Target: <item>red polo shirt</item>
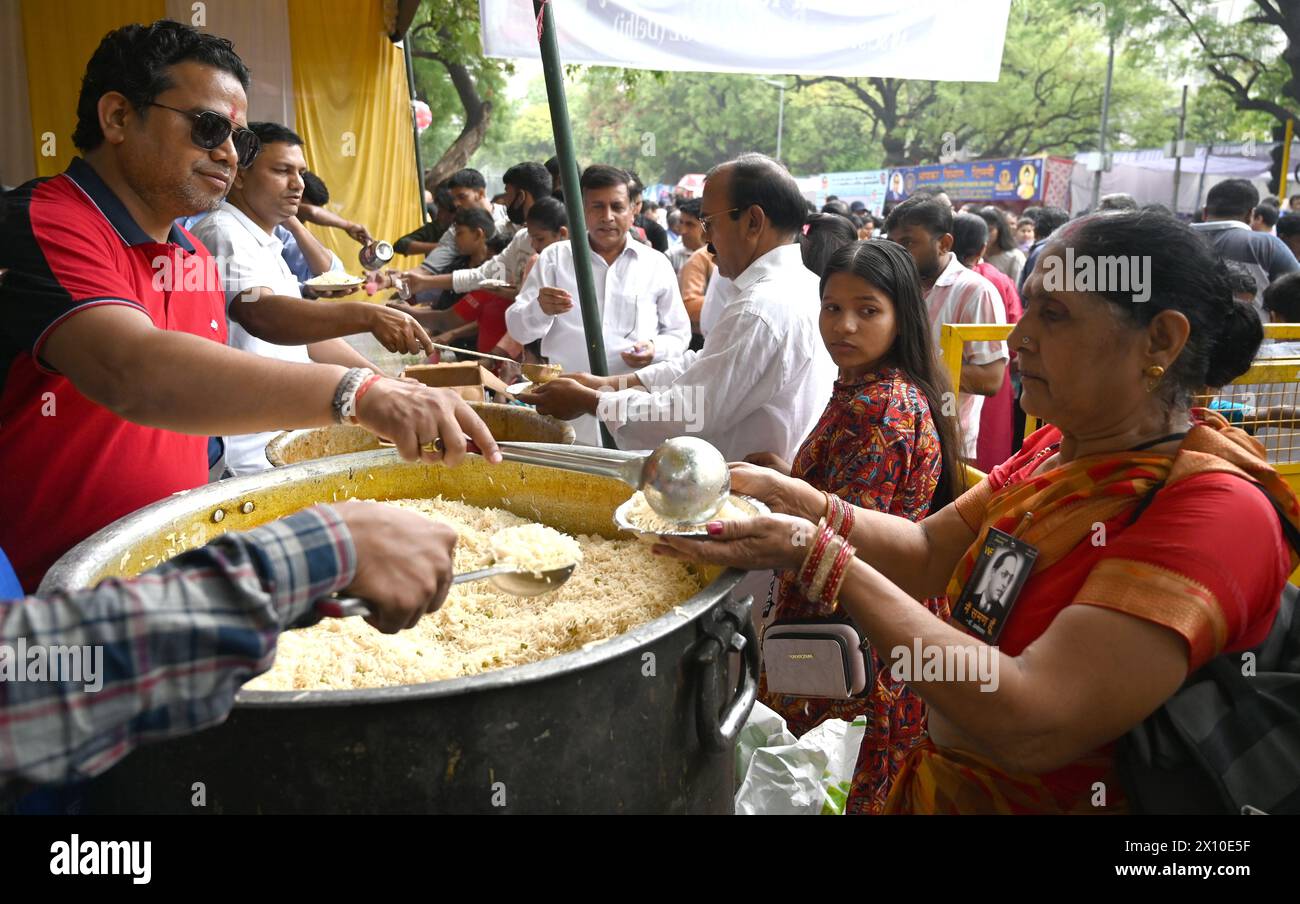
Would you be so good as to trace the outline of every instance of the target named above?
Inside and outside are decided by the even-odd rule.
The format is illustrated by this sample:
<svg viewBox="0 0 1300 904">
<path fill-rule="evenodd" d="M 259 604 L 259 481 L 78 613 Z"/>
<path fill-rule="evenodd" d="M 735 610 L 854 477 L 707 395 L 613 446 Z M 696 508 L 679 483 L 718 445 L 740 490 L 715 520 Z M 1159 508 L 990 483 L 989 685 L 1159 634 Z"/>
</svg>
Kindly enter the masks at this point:
<svg viewBox="0 0 1300 904">
<path fill-rule="evenodd" d="M 224 344 L 227 336 L 223 297 L 216 280 L 193 278 L 213 265 L 207 250 L 186 230 L 174 226 L 165 245 L 150 239 L 89 165 L 76 158 L 62 175 L 27 183 L 4 196 L 0 212 L 0 269 L 9 268 L 0 283 L 0 546 L 12 562 L 26 591 L 33 592 L 47 568 L 68 549 L 114 520 L 176 492 L 205 484 L 207 476 L 206 438 L 133 424 L 91 401 L 41 359 L 42 344 L 58 325 L 81 311 L 100 305 L 124 305 L 144 311 L 159 329 L 183 331 Z M 168 273 L 192 278 L 163 279 Z"/>
</svg>

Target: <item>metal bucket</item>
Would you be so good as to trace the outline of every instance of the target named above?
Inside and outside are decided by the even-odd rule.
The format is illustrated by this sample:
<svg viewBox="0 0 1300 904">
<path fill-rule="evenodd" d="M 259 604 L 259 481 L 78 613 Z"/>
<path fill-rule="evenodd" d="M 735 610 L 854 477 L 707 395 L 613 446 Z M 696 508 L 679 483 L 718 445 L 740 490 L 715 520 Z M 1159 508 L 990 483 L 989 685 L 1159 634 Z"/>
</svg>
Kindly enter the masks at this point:
<svg viewBox="0 0 1300 904">
<path fill-rule="evenodd" d="M 754 701 L 759 664 L 748 599 L 734 599 L 742 572 L 700 568 L 700 591 L 663 617 L 585 650 L 526 665 L 453 680 L 381 689 L 289 692 L 241 691 L 226 723 L 193 736 L 143 747 L 89 786 L 88 807 L 99 812 L 332 812 L 560 813 L 579 812 L 726 813 L 733 807 L 734 740 Z M 109 526 L 77 546 L 54 565 L 41 585 L 41 592 L 88 586 L 105 577 L 134 574 L 227 530 L 246 529 L 316 502 L 441 496 L 505 508 L 570 532 L 616 536 L 611 513 L 629 494 L 626 485 L 613 480 L 518 464 L 489 465 L 476 458 L 455 469 L 402 462 L 391 449 L 326 458 L 220 482 L 166 499 Z M 733 652 L 743 659 L 738 684 L 728 677 Z M 203 782 L 207 806 L 194 808 L 195 782 Z"/>
<path fill-rule="evenodd" d="M 347 425 L 333 425 L 327 427 L 304 429 L 280 433 L 266 445 L 266 458 L 275 467 L 337 455 L 380 449 L 378 437 L 362 427 Z M 575 439 L 573 428 L 566 422 L 542 415 L 529 407 L 470 401 L 469 406 L 478 413 L 496 439 L 506 441 L 544 442 L 571 445 Z"/>
</svg>

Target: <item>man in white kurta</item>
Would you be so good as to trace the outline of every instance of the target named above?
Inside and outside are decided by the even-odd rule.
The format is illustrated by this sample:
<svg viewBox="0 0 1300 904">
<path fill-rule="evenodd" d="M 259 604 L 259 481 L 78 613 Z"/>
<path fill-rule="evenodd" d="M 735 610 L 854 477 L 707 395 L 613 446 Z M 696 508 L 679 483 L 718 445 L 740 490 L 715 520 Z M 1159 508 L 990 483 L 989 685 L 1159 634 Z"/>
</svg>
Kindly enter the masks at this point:
<svg viewBox="0 0 1300 904">
<path fill-rule="evenodd" d="M 790 461 L 822 412 L 833 388 L 837 371 L 819 336 L 819 278 L 803 266 L 800 248 L 793 241 L 803 217 L 804 201 L 784 168 L 758 155 L 748 155 L 716 169 L 706 184 L 701 216 L 716 251 L 719 272 L 734 283 L 734 294 L 727 298 L 702 348 L 643 368 L 627 381 L 629 388 L 603 393 L 599 387 L 610 382 L 586 375 L 545 385 L 525 400 L 536 401 L 540 412 L 564 417 L 593 412 L 608 426 L 621 448 L 651 448 L 676 435 L 696 435 L 715 445 L 728 460 L 738 461 L 753 453 L 772 452 Z M 765 181 L 776 183 L 777 189 L 758 187 Z"/>
<path fill-rule="evenodd" d="M 631 211 L 624 171 L 599 165 L 590 167 L 583 174 L 583 198 L 596 300 L 600 313 L 608 374 L 628 374 L 638 367 L 678 357 L 689 345 L 691 329 L 672 266 L 663 254 L 629 238 Z M 586 372 L 590 366 L 578 295 L 577 278 L 571 242 L 563 240 L 544 249 L 505 317 L 509 335 L 522 345 L 540 339 L 542 355 L 567 371 Z M 574 423 L 577 442 L 599 446 L 599 431 L 595 417 L 587 416 Z"/>
</svg>

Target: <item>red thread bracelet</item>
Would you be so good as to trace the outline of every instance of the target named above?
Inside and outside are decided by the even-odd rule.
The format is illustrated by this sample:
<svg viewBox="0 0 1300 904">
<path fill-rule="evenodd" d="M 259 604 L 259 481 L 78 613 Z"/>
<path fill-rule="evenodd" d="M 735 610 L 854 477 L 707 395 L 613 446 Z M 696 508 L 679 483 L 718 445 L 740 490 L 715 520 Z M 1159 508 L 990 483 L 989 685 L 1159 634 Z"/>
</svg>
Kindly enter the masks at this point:
<svg viewBox="0 0 1300 904">
<path fill-rule="evenodd" d="M 364 381 L 358 388 L 355 394 L 353 405 L 353 415 L 352 420 L 354 424 L 358 422 L 357 414 L 362 398 L 371 386 L 383 378 L 383 374 L 373 374 Z"/>
</svg>

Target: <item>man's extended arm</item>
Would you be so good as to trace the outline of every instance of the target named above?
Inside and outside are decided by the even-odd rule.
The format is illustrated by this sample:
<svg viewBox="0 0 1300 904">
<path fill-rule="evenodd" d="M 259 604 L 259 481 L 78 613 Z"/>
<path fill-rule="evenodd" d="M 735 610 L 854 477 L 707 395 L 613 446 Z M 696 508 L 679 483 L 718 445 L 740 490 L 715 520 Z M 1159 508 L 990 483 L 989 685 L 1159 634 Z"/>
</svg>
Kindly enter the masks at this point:
<svg viewBox="0 0 1300 904">
<path fill-rule="evenodd" d="M 438 240 L 446 229 L 432 221 L 423 224 L 393 243 L 395 252 L 402 255 L 415 254 L 425 255 L 437 247 Z"/>
<path fill-rule="evenodd" d="M 381 305 L 364 302 L 338 302 L 314 301 L 273 294 L 264 286 L 241 293 L 229 306 L 230 317 L 251 334 L 267 342 L 282 345 L 305 345 L 359 333 L 372 333 L 388 350 L 409 353 L 431 352 L 425 330 L 405 313 Z"/>
<path fill-rule="evenodd" d="M 31 648 L 57 646 L 81 651 L 81 673 L 23 685 L 0 681 L 0 787 L 17 779 L 37 784 L 65 782 L 102 773 L 142 743 L 188 734 L 226 719 L 240 685 L 270 667 L 279 633 L 308 613 L 314 601 L 351 584 L 358 559 L 349 530 L 335 510 L 317 506 L 243 534 L 226 534 L 133 580 L 108 579 L 93 589 L 16 601 L 0 607 L 0 643 L 11 646 L 21 641 Z M 104 669 L 104 651 L 112 651 L 112 668 Z"/>
<path fill-rule="evenodd" d="M 373 238 L 369 233 L 365 226 L 344 219 L 326 208 L 302 202 L 298 212 L 298 218 L 305 222 L 310 222 L 323 226 L 340 229 L 360 244 L 367 245 L 373 242 Z"/>
</svg>

